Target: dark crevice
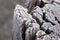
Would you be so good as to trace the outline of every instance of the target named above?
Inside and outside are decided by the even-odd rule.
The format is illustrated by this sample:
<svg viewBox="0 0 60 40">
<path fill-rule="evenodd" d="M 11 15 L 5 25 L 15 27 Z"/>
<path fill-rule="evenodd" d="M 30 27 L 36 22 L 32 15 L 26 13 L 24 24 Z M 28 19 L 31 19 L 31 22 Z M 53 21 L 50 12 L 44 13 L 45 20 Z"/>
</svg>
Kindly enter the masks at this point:
<svg viewBox="0 0 60 40">
<path fill-rule="evenodd" d="M 43 24 L 43 21 L 41 24 L 38 18 L 36 17 L 34 18 L 40 26 L 40 28 Z"/>
<path fill-rule="evenodd" d="M 43 20 L 45 20 L 45 17 L 46 13 L 43 13 L 43 18 L 42 16 Z"/>
<path fill-rule="evenodd" d="M 40 30 L 47 31 L 42 27 L 40 27 Z"/>
<path fill-rule="evenodd" d="M 53 31 L 48 29 L 47 30 L 42 27 L 39 28 L 42 30 L 47 34 L 51 34 Z"/>
<path fill-rule="evenodd" d="M 32 16 L 37 22 L 38 24 L 42 24 L 38 21 L 40 20 L 36 17 Z M 32 15 L 33 15 L 33 14 L 32 13 Z"/>
<path fill-rule="evenodd" d="M 47 19 L 46 18 L 45 14 L 47 13 L 43 13 L 43 17 L 42 17 L 45 22 L 48 22 L 51 23 L 54 27 L 55 23 L 53 23 Z"/>
<path fill-rule="evenodd" d="M 35 33 L 32 37 L 32 40 L 35 40 L 36 39 L 36 35 Z"/>
<path fill-rule="evenodd" d="M 46 34 L 49 34 L 54 31 L 47 29 L 47 30 L 41 26 L 40 29 L 44 31 Z M 42 25 L 43 25 L 43 24 L 42 23 Z"/>
<path fill-rule="evenodd" d="M 51 23 L 53 26 L 56 25 L 56 24 L 52 22 L 47 19 L 45 19 L 45 21 Z"/>
<path fill-rule="evenodd" d="M 46 4 L 48 3 L 44 3 L 42 0 L 41 3 L 42 4 L 38 5 L 37 0 L 36 1 L 36 2 L 31 4 L 30 2 L 30 4 L 32 5 L 28 6 L 28 13 L 30 14 L 34 7 L 39 6 L 41 8 L 43 8 L 45 5 Z"/>
<path fill-rule="evenodd" d="M 43 30 L 46 34 L 50 34 L 52 31 L 48 29 L 46 31 L 45 29 L 41 27 L 42 26 L 44 22 L 40 23 L 38 18 L 37 17 L 33 17 L 37 22 L 40 26 L 40 31 L 41 30 Z M 43 15 L 42 19 L 46 21 L 46 22 L 50 22 L 52 25 L 56 25 L 50 21 L 46 19 L 45 14 L 44 12 Z"/>
<path fill-rule="evenodd" d="M 44 22 L 40 23 L 38 18 L 33 16 L 32 16 L 37 22 L 40 26 L 41 31 L 42 30 L 41 25 L 42 27 L 43 23 Z"/>
<path fill-rule="evenodd" d="M 48 29 L 44 32 L 47 34 L 51 34 L 53 31 Z"/>
<path fill-rule="evenodd" d="M 38 18 L 36 18 L 37 23 L 40 24 L 42 23 L 40 23 Z"/>
<path fill-rule="evenodd" d="M 56 18 L 58 17 L 55 17 L 55 21 L 56 19 L 59 24 L 60 24 L 60 21 Z"/>
<path fill-rule="evenodd" d="M 37 4 L 37 0 L 36 1 L 35 6 L 35 8 Z"/>
<path fill-rule="evenodd" d="M 45 4 L 42 0 L 41 3 L 39 6 L 41 8 L 43 8 L 44 7 L 46 3 Z"/>
<path fill-rule="evenodd" d="M 26 27 L 24 22 L 23 26 L 24 26 L 22 30 L 23 31 L 22 36 L 23 40 L 25 40 L 25 37 Z"/>
<path fill-rule="evenodd" d="M 46 34 L 50 34 L 54 31 L 47 29 L 47 30 L 42 27 L 41 26 L 41 30 L 43 30 Z"/>
<path fill-rule="evenodd" d="M 41 31 L 42 30 L 41 26 L 42 26 L 44 22 L 42 22 L 40 26 Z"/>
</svg>

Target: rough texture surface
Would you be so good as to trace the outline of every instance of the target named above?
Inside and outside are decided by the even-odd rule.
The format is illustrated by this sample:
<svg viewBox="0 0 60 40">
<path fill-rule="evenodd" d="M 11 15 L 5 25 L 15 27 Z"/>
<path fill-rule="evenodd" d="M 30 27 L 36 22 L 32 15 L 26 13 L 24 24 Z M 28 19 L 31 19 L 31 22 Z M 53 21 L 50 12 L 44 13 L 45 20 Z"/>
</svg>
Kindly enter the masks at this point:
<svg viewBox="0 0 60 40">
<path fill-rule="evenodd" d="M 60 40 L 60 14 L 59 16 L 60 12 L 60 7 L 59 2 L 58 2 L 55 0 L 36 0 L 38 1 L 34 0 L 36 1 L 32 0 L 26 0 L 26 8 L 25 8 L 22 6 L 18 4 L 16 6 L 14 11 L 13 22 L 13 40 Z"/>
</svg>

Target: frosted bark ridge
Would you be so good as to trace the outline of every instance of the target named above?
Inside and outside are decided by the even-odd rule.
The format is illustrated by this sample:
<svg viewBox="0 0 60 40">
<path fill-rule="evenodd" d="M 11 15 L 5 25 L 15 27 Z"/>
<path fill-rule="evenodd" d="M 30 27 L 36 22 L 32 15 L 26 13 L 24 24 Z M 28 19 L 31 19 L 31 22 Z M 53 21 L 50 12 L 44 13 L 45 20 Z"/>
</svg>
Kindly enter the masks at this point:
<svg viewBox="0 0 60 40">
<path fill-rule="evenodd" d="M 26 4 L 25 2 L 26 8 L 18 4 L 16 6 L 14 10 L 13 23 L 13 40 L 60 40 L 60 3 L 55 0 L 26 0 Z"/>
</svg>

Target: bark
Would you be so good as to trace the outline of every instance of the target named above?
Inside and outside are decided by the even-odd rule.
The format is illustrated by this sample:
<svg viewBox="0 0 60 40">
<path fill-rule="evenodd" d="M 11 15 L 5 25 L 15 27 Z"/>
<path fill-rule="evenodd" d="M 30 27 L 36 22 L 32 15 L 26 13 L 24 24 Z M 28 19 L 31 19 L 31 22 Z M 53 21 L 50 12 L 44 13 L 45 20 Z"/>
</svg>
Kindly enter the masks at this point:
<svg viewBox="0 0 60 40">
<path fill-rule="evenodd" d="M 60 5 L 56 2 L 53 0 L 26 0 L 26 7 L 28 8 L 25 8 L 22 6 L 18 4 L 18 6 L 17 4 L 14 11 L 13 20 L 13 40 L 60 40 L 60 14 L 59 16 L 60 12 Z M 53 3 L 51 2 L 54 1 Z M 44 5 L 44 6 L 43 7 L 43 5 Z M 31 13 L 31 14 L 30 15 L 30 13 Z"/>
</svg>

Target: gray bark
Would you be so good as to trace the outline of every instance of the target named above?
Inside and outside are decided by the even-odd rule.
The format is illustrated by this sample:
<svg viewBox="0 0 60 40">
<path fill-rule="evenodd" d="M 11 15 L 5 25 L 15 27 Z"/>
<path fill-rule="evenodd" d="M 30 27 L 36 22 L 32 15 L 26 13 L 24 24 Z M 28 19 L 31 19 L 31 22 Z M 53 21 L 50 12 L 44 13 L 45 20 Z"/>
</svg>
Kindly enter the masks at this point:
<svg viewBox="0 0 60 40">
<path fill-rule="evenodd" d="M 13 22 L 13 40 L 60 40 L 60 14 L 59 16 L 60 12 L 60 5 L 57 3 L 60 3 L 53 0 L 26 0 L 26 7 L 28 8 L 25 8 L 22 6 L 18 4 L 18 6 L 17 4 L 14 11 Z M 53 3 L 51 2 L 54 1 Z"/>
</svg>

